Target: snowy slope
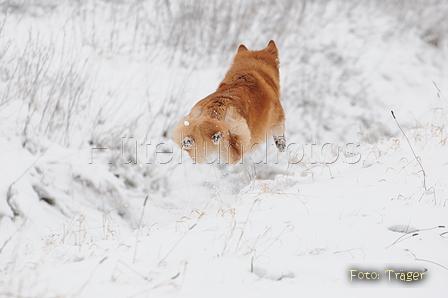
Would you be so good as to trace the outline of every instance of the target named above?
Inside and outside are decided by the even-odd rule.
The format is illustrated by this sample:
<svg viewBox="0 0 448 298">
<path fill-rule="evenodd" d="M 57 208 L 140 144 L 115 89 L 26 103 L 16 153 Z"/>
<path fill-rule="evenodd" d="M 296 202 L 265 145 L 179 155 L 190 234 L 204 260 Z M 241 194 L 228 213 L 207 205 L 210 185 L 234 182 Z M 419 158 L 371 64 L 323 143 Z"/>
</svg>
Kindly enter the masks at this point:
<svg viewBox="0 0 448 298">
<path fill-rule="evenodd" d="M 298 1 L 247 1 L 243 3 L 228 1 L 134 1 L 54 1 L 4 2 L 0 24 L 0 247 L 0 297 L 294 297 L 321 292 L 336 297 L 394 295 L 443 297 L 448 287 L 448 189 L 447 78 L 448 23 L 445 18 L 448 7 L 443 1 L 416 2 L 412 5 L 398 1 L 381 2 L 333 1 L 329 3 Z M 277 41 L 281 57 L 282 100 L 287 116 L 288 152 L 279 155 L 269 142 L 240 165 L 195 165 L 170 141 L 170 128 L 198 100 L 213 92 L 224 74 L 239 43 L 245 43 L 249 49 L 263 48 L 271 38 Z M 388 279 L 387 270 L 419 272 L 424 280 L 408 282 Z M 379 281 L 350 281 L 350 270 L 379 272 Z M 394 110 L 404 136 L 389 110 Z"/>
<path fill-rule="evenodd" d="M 422 186 L 423 176 L 405 140 L 400 138 L 365 146 L 355 159 L 358 163 L 350 164 L 354 158 L 342 158 L 330 166 L 318 163 L 305 170 L 305 165 L 292 166 L 291 172 L 286 175 L 278 175 L 275 180 L 255 180 L 236 195 L 219 195 L 193 201 L 179 195 L 176 206 L 168 208 L 159 202 L 149 201 L 141 209 L 150 225 L 144 225 L 130 233 L 118 215 L 113 212 L 98 212 L 101 208 L 81 205 L 79 200 L 72 200 L 79 214 L 68 221 L 56 215 L 54 208 L 25 189 L 25 180 L 32 184 L 32 173 L 24 178 L 16 199 L 28 197 L 29 202 L 19 203 L 33 208 L 25 214 L 26 220 L 2 218 L 2 235 L 13 235 L 2 252 L 2 285 L 7 293 L 15 293 L 25 296 L 139 297 L 151 296 L 218 297 L 255 295 L 265 296 L 278 295 L 293 296 L 297 293 L 312 293 L 314 288 L 366 288 L 375 285 L 387 292 L 397 288 L 416 287 L 425 289 L 425 293 L 439 293 L 441 287 L 446 289 L 446 250 L 447 200 L 448 184 L 446 178 L 448 159 L 446 147 L 435 130 L 409 131 L 410 136 L 422 136 L 421 140 L 413 140 L 413 146 L 421 158 L 426 174 L 427 192 Z M 391 269 L 421 271 L 427 270 L 424 283 L 407 284 L 399 281 L 386 281 L 382 271 Z M 361 268 L 381 273 L 381 282 L 374 284 L 349 283 L 349 271 Z M 161 218 L 155 222 L 150 218 Z"/>
</svg>

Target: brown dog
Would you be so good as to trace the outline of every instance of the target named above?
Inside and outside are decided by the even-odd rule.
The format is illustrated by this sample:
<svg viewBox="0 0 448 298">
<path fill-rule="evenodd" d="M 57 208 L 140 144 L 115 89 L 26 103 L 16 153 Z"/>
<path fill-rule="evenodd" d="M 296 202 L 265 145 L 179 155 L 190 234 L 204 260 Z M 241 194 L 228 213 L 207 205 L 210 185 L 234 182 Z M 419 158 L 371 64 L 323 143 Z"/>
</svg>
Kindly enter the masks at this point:
<svg viewBox="0 0 448 298">
<path fill-rule="evenodd" d="M 173 129 L 173 139 L 182 149 L 187 151 L 195 162 L 202 163 L 206 162 L 214 155 L 218 155 L 218 164 L 222 160 L 226 163 L 236 164 L 244 155 L 252 150 L 258 145 L 266 141 L 268 135 L 272 135 L 279 151 L 284 152 L 286 145 L 286 140 L 284 134 L 285 128 L 284 124 L 285 116 L 280 101 L 279 68 L 278 51 L 275 42 L 271 40 L 265 49 L 258 51 L 249 51 L 244 45 L 240 45 L 231 67 L 216 92 L 199 101 L 191 110 L 189 115 L 185 116 Z"/>
</svg>

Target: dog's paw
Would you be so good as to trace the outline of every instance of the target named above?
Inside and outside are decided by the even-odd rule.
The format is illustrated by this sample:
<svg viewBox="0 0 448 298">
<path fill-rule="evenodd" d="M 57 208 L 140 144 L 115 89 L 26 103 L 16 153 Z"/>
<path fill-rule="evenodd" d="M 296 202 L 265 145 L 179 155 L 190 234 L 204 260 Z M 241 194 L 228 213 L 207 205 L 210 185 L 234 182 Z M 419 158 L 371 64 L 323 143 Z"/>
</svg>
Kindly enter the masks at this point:
<svg viewBox="0 0 448 298">
<path fill-rule="evenodd" d="M 284 152 L 286 148 L 286 138 L 283 136 L 277 136 L 279 137 L 274 137 L 274 139 L 277 149 L 278 147 L 279 152 Z"/>
<path fill-rule="evenodd" d="M 212 142 L 216 145 L 217 145 L 223 136 L 221 132 L 218 132 L 212 136 Z"/>
<path fill-rule="evenodd" d="M 182 148 L 186 150 L 190 150 L 191 149 L 194 142 L 193 138 L 187 137 L 182 140 Z"/>
</svg>

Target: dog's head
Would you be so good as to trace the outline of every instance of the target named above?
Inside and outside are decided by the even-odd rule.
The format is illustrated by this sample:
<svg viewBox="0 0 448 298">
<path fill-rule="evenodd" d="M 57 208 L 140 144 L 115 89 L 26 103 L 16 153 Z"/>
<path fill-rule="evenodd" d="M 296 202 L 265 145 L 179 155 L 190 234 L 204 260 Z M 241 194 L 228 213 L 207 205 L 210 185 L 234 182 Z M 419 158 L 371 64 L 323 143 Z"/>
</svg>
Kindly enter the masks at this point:
<svg viewBox="0 0 448 298">
<path fill-rule="evenodd" d="M 249 51 L 246 46 L 241 44 L 238 49 L 238 51 L 233 61 L 236 62 L 242 59 L 246 59 L 251 58 L 261 60 L 271 67 L 278 70 L 279 68 L 279 55 L 277 47 L 274 41 L 272 39 L 264 50 L 256 51 Z"/>
<path fill-rule="evenodd" d="M 182 149 L 186 151 L 195 162 L 200 163 L 204 163 L 211 160 L 211 158 L 218 158 L 214 160 L 225 160 L 226 156 L 225 156 L 230 143 L 229 127 L 227 123 L 216 119 L 204 118 L 206 117 L 192 118 L 186 116 L 174 127 L 173 134 L 173 139 Z"/>
</svg>

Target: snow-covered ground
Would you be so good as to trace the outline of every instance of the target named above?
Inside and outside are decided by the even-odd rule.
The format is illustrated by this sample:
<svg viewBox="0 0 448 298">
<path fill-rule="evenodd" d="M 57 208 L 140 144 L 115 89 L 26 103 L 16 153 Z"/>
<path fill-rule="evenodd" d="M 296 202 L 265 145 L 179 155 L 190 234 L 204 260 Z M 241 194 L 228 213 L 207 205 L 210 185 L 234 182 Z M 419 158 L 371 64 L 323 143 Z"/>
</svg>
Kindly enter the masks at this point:
<svg viewBox="0 0 448 298">
<path fill-rule="evenodd" d="M 332 297 L 392 295 L 444 297 L 448 286 L 448 104 L 448 4 L 443 1 L 293 1 L 80 1 L 32 0 L 0 3 L 0 254 L 0 297 L 296 297 L 323 292 Z M 268 142 L 238 165 L 196 165 L 170 140 L 170 128 L 197 101 L 214 91 L 227 69 L 240 42 L 252 49 L 261 49 L 273 38 L 280 49 L 282 98 L 287 118 L 288 153 L 278 154 Z"/>
</svg>

